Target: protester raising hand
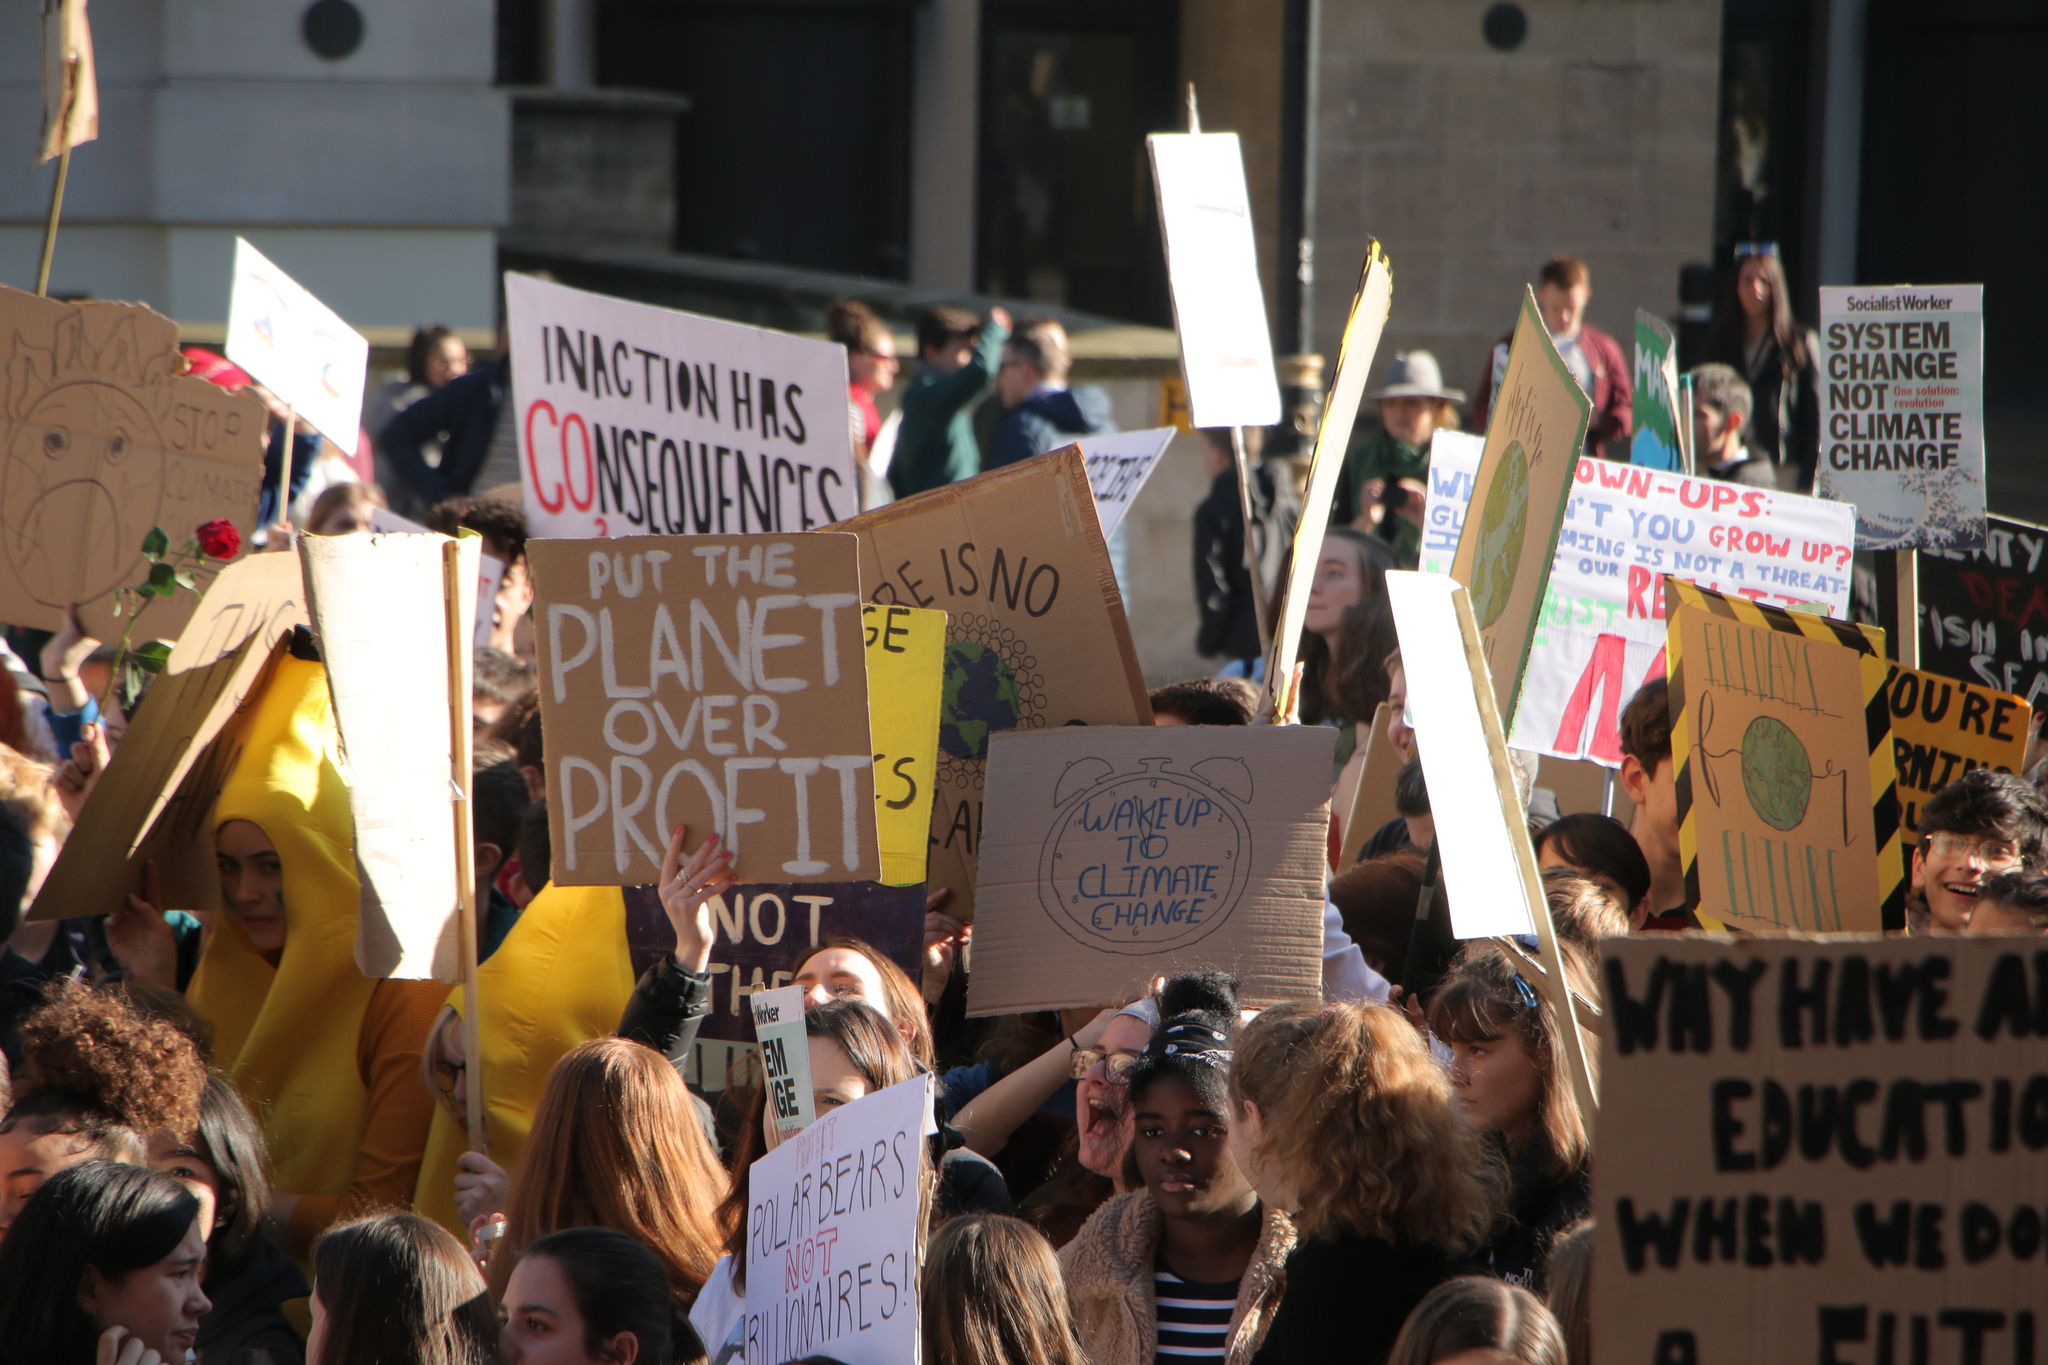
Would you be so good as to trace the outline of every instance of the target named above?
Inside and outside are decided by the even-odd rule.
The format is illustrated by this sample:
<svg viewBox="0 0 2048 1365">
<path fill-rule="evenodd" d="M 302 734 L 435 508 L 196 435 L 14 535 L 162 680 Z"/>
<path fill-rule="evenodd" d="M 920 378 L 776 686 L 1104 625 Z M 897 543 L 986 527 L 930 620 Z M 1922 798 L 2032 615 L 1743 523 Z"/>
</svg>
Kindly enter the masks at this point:
<svg viewBox="0 0 2048 1365">
<path fill-rule="evenodd" d="M 75 824 L 111 757 L 105 726 L 99 723 L 87 723 L 79 727 L 80 738 L 69 746 L 70 755 L 52 775 L 52 786 L 65 813 Z"/>
<path fill-rule="evenodd" d="M 676 826 L 664 856 L 658 888 L 659 897 L 676 935 L 675 965 L 685 972 L 699 975 L 707 969 L 715 931 L 710 900 L 736 883 L 732 868 L 735 856 L 715 831 L 702 842 L 696 852 L 685 857 L 683 852 L 687 826 Z"/>
<path fill-rule="evenodd" d="M 952 889 L 941 886 L 929 890 L 927 896 L 924 936 L 924 969 L 921 982 L 922 993 L 928 1006 L 935 1007 L 945 990 L 956 962 L 971 941 L 973 927 L 941 911 L 952 898 Z"/>
<path fill-rule="evenodd" d="M 169 989 L 177 988 L 177 946 L 175 936 L 166 916 L 157 866 L 152 859 L 144 864 L 141 894 L 129 894 L 127 909 L 108 914 L 103 927 L 110 950 L 133 981 Z"/>
<path fill-rule="evenodd" d="M 125 1327 L 115 1326 L 107 1329 L 98 1339 L 95 1365 L 161 1365 L 163 1358 L 159 1352 L 146 1346 L 141 1338 L 133 1335 Z"/>
</svg>

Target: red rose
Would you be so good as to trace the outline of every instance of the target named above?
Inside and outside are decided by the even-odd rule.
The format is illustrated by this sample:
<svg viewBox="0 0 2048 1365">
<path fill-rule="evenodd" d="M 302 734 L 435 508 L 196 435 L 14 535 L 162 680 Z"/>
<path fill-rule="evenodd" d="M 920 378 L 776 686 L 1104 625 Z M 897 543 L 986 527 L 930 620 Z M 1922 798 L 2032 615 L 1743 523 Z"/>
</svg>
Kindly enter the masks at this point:
<svg viewBox="0 0 2048 1365">
<path fill-rule="evenodd" d="M 235 526 L 227 519 L 216 519 L 200 525 L 196 531 L 196 537 L 203 553 L 210 557 L 223 560 L 232 559 L 241 549 L 241 538 Z"/>
</svg>

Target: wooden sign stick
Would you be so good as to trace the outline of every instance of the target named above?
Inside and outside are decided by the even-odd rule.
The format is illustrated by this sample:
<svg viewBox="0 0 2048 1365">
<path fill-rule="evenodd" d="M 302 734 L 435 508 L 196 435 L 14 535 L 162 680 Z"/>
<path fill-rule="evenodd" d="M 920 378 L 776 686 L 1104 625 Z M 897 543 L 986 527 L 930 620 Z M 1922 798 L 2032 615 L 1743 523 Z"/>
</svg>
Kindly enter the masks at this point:
<svg viewBox="0 0 2048 1365">
<path fill-rule="evenodd" d="M 462 1034 L 465 1057 L 466 1122 L 470 1151 L 486 1152 L 480 1042 L 478 976 L 478 932 L 472 820 L 472 680 L 471 621 L 475 599 L 475 553 L 463 556 L 461 542 L 452 540 L 443 547 L 444 599 L 446 612 L 452 802 L 458 889 L 458 968 L 464 1001 Z"/>
<path fill-rule="evenodd" d="M 1917 569 L 1917 551 L 1911 548 L 1894 550 L 1897 596 L 1897 619 L 1896 658 L 1901 667 L 1915 669 L 1919 668 L 1919 655 Z"/>
<path fill-rule="evenodd" d="M 293 448 L 296 424 L 296 413 L 294 408 L 287 404 L 287 415 L 281 449 L 278 497 L 274 508 L 273 524 L 289 522 L 291 478 L 293 470 Z"/>
<path fill-rule="evenodd" d="M 1267 597 L 1270 585 L 1266 584 L 1260 572 L 1259 555 L 1254 545 L 1253 526 L 1253 502 L 1250 487 L 1251 475 L 1243 427 L 1231 427 L 1233 453 L 1237 474 L 1241 518 L 1243 527 L 1242 548 L 1244 562 L 1252 585 L 1256 621 L 1261 657 L 1270 657 L 1272 644 L 1272 634 Z"/>
</svg>

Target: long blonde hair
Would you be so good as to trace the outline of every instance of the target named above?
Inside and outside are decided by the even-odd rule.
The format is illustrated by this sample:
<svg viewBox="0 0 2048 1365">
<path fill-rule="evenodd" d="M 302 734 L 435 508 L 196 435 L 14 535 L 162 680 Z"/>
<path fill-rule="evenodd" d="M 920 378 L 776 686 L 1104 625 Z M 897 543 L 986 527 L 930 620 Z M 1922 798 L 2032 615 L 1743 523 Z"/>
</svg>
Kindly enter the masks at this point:
<svg viewBox="0 0 2048 1365">
<path fill-rule="evenodd" d="M 1060 1268 L 1048 1240 L 1027 1222 L 1004 1214 L 969 1214 L 947 1221 L 931 1237 L 922 1278 L 922 1332 L 924 1365 L 1088 1365 L 1073 1327 L 1074 1323 Z"/>
<path fill-rule="evenodd" d="M 1394 1244 L 1431 1244 L 1460 1255 L 1481 1245 L 1502 1206 L 1505 1169 L 1456 1112 L 1448 1079 L 1413 1026 L 1400 1013 L 1384 1005 L 1290 1003 L 1268 1009 L 1247 1025 L 1237 1040 L 1230 1079 L 1232 1101 L 1259 1107 L 1263 1131 L 1260 1156 L 1280 1166 L 1303 1197 L 1297 1222 L 1304 1240 L 1330 1240 L 1347 1234 L 1378 1238 Z"/>
<path fill-rule="evenodd" d="M 507 1246 L 517 1252 L 552 1232 L 579 1227 L 605 1227 L 639 1239 L 661 1260 L 679 1304 L 687 1310 L 715 1264 L 721 1248 L 715 1213 L 727 1179 L 704 1133 L 688 1091 L 671 1063 L 651 1049 L 616 1037 L 587 1041 L 563 1056 L 549 1076 L 508 1198 Z M 501 1297 L 514 1256 L 493 1256 L 490 1276 L 493 1292 Z"/>
</svg>

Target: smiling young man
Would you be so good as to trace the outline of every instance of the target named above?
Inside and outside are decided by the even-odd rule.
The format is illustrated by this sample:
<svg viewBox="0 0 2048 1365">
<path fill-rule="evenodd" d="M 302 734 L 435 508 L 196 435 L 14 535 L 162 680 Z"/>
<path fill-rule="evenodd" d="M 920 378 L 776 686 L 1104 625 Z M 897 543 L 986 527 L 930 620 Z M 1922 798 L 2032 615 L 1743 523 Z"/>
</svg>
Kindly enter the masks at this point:
<svg viewBox="0 0 2048 1365">
<path fill-rule="evenodd" d="M 1911 861 L 1911 890 L 1923 907 L 1909 905 L 1908 926 L 1915 933 L 1958 934 L 1967 932 L 1987 877 L 2013 871 L 2041 872 L 2048 863 L 2048 804 L 2030 784 L 2012 775 L 1977 768 L 1934 793 L 1920 809 L 1917 820 L 1920 838 Z"/>
</svg>

